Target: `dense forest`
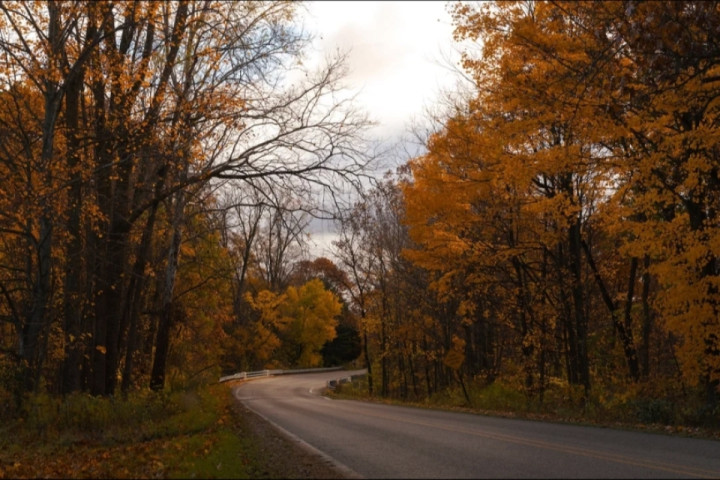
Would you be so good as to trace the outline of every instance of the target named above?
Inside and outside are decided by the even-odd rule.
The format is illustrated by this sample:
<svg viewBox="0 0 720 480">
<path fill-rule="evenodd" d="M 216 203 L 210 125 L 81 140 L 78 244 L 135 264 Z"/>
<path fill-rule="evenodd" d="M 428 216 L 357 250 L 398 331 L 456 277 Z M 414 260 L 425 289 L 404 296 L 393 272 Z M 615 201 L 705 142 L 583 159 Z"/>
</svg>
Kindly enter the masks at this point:
<svg viewBox="0 0 720 480">
<path fill-rule="evenodd" d="M 310 39 L 292 23 L 298 5 L 291 2 L 192 2 L 3 2 L 0 6 L 0 177 L 0 280 L 1 342 L 0 371 L 3 394 L 18 406 L 26 392 L 70 393 L 80 391 L 102 396 L 144 388 L 163 389 L 169 382 L 216 381 L 221 369 L 259 368 L 272 361 L 288 366 L 322 363 L 321 347 L 336 335 L 342 308 L 336 294 L 321 282 L 323 266 L 309 261 L 294 268 L 301 237 L 311 215 L 322 216 L 329 210 L 316 197 L 331 199 L 359 183 L 366 160 L 359 135 L 366 122 L 347 102 L 334 100 L 343 66 L 342 57 L 331 59 L 317 72 L 302 68 L 302 54 Z"/>
<path fill-rule="evenodd" d="M 531 401 L 542 403 L 546 392 L 563 390 L 578 400 L 621 404 L 637 398 L 652 399 L 654 408 L 671 410 L 691 405 L 686 418 L 717 423 L 720 370 L 720 135 L 720 5 L 716 2 L 488 2 L 452 5 L 456 39 L 470 42 L 461 65 L 473 86 L 471 94 L 456 96 L 451 109 L 428 140 L 426 154 L 414 159 L 357 212 L 375 248 L 362 250 L 375 275 L 364 296 L 366 328 L 372 335 L 373 374 L 383 395 L 427 395 L 453 382 L 510 382 Z"/>
<path fill-rule="evenodd" d="M 581 404 L 653 401 L 656 409 L 687 405 L 687 418 L 699 422 L 720 421 L 720 2 L 450 2 L 456 38 L 465 47 L 459 72 L 471 86 L 449 95 L 426 139 L 426 152 L 379 179 L 366 168 L 374 155 L 363 134 L 369 122 L 340 96 L 344 57 L 339 56 L 317 71 L 307 71 L 302 57 L 310 39 L 296 26 L 297 2 L 197 2 L 1 2 L 0 15 L 0 398 L 14 412 L 29 392 L 111 394 L 215 381 L 220 374 L 248 370 L 353 364 L 367 368 L 369 394 L 418 401 L 449 388 L 503 383 L 539 405 L 557 391 Z M 340 228 L 331 259 L 307 256 L 307 227 L 313 218 L 334 218 Z"/>
</svg>

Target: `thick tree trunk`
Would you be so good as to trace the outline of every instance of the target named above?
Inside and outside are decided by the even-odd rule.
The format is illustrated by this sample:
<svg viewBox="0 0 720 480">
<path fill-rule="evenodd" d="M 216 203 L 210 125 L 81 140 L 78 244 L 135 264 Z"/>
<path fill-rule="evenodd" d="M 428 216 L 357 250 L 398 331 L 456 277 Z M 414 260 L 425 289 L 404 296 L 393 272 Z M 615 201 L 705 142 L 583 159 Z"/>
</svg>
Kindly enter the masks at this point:
<svg viewBox="0 0 720 480">
<path fill-rule="evenodd" d="M 52 252 L 54 224 L 52 208 L 47 198 L 40 209 L 38 221 L 38 230 L 35 249 L 36 254 L 35 265 L 28 274 L 33 286 L 31 303 L 22 333 L 22 340 L 20 344 L 20 355 L 26 363 L 28 370 L 25 380 L 25 388 L 29 391 L 34 390 L 38 384 L 42 354 L 40 342 L 41 335 L 48 325 L 47 311 L 49 307 L 52 293 L 52 267 L 53 261 Z M 43 170 L 43 184 L 49 188 L 53 182 L 51 165 L 54 159 L 55 130 L 61 107 L 63 94 L 55 80 L 50 78 L 44 82 L 44 116 L 42 130 L 42 144 L 40 165 Z M 48 39 L 50 46 L 50 56 L 47 60 L 51 67 L 60 55 L 62 46 L 61 17 L 60 6 L 49 2 L 47 6 L 49 18 Z"/>
<path fill-rule="evenodd" d="M 99 293 L 96 303 L 96 315 L 94 324 L 92 361 L 93 365 L 93 373 L 91 391 L 94 395 L 108 395 L 113 394 L 115 390 L 118 361 L 118 344 L 121 327 L 120 322 L 123 306 L 123 295 L 125 291 L 123 283 L 125 267 L 127 256 L 126 247 L 129 225 L 125 224 L 121 226 L 116 224 L 112 228 L 105 245 L 101 271 L 97 272 Z"/>
<path fill-rule="evenodd" d="M 430 397 L 434 391 L 432 384 L 430 368 L 430 364 L 428 360 L 428 354 L 427 356 L 429 346 L 428 345 L 427 337 L 423 334 L 423 345 L 422 347 L 425 354 L 424 370 L 427 393 L 427 396 Z"/>
<path fill-rule="evenodd" d="M 638 258 L 632 257 L 631 262 L 628 283 L 628 288 L 624 312 L 624 322 L 617 325 L 622 325 L 622 330 L 618 330 L 622 343 L 631 378 L 636 382 L 640 376 L 637 351 L 634 343 L 632 331 L 632 307 L 634 300 L 634 291 L 637 274 L 638 262 Z"/>
<path fill-rule="evenodd" d="M 47 312 L 51 296 L 51 287 L 52 261 L 51 250 L 53 227 L 52 221 L 46 213 L 41 216 L 39 223 L 39 242 L 37 248 L 36 261 L 35 284 L 33 290 L 33 300 L 22 333 L 21 349 L 20 353 L 25 363 L 27 370 L 25 377 L 25 390 L 34 391 L 38 384 L 42 359 L 41 342 L 41 336 L 48 325 Z"/>
<path fill-rule="evenodd" d="M 133 372 L 133 358 L 138 342 L 137 333 L 140 311 L 140 306 L 147 281 L 145 274 L 145 270 L 150 252 L 151 242 L 155 224 L 157 208 L 157 203 L 150 210 L 142 235 L 128 289 L 128 298 L 125 304 L 124 316 L 128 325 L 127 340 L 121 387 L 122 393 L 127 393 L 130 389 Z M 160 183 L 159 181 L 155 191 L 159 190 Z"/>
<path fill-rule="evenodd" d="M 562 340 L 564 345 L 566 370 L 569 383 L 574 385 L 580 383 L 580 375 L 578 369 L 578 344 L 576 330 L 576 326 L 573 320 L 573 307 L 568 297 L 572 296 L 564 283 L 564 273 L 567 266 L 567 262 L 563 245 L 558 245 L 557 250 L 557 257 L 558 269 L 560 276 L 558 279 L 561 283 L 562 293 L 560 300 L 562 311 L 561 319 L 562 323 Z"/>
<path fill-rule="evenodd" d="M 645 255 L 643 264 L 644 268 L 642 277 L 643 285 L 641 298 L 643 311 L 642 334 L 642 342 L 640 350 L 640 364 L 641 374 L 643 378 L 647 378 L 650 374 L 650 338 L 652 327 L 652 321 L 649 298 L 650 292 L 650 282 L 651 280 L 649 271 L 650 261 L 650 257 Z"/>
<path fill-rule="evenodd" d="M 373 380 L 372 365 L 370 356 L 369 351 L 369 343 L 368 338 L 367 331 L 365 327 L 363 327 L 363 349 L 365 362 L 368 373 L 368 393 L 371 397 L 373 394 Z M 364 319 L 364 312 L 363 315 Z"/>
<path fill-rule="evenodd" d="M 67 207 L 68 211 L 67 229 L 68 239 L 66 254 L 63 307 L 65 343 L 65 351 L 62 368 L 62 377 L 61 392 L 68 393 L 81 390 L 81 368 L 84 343 L 82 339 L 83 327 L 83 287 L 82 278 L 86 268 L 84 260 L 81 223 L 81 215 L 83 200 L 81 169 L 81 148 L 79 134 L 79 106 L 84 76 L 79 75 L 67 84 L 65 99 L 65 120 L 67 127 L 67 136 L 68 150 L 67 163 L 70 174 L 70 182 Z"/>
<path fill-rule="evenodd" d="M 173 313 L 173 293 L 177 272 L 180 248 L 182 237 L 182 225 L 184 218 L 185 196 L 183 191 L 176 193 L 175 207 L 172 222 L 172 235 L 167 256 L 167 262 L 162 290 L 163 294 L 160 309 L 160 316 L 156 338 L 155 349 L 150 382 L 150 388 L 154 390 L 162 390 L 165 384 L 166 366 L 170 343 L 170 331 L 172 327 Z"/>
<path fill-rule="evenodd" d="M 569 228 L 569 244 L 570 271 L 572 284 L 571 286 L 573 306 L 573 310 L 576 338 L 576 355 L 575 359 L 577 368 L 578 383 L 584 386 L 586 398 L 589 393 L 590 387 L 589 360 L 587 346 L 587 336 L 588 332 L 587 319 L 585 315 L 584 292 L 582 281 L 582 264 L 581 235 L 580 222 L 578 218 Z"/>
</svg>

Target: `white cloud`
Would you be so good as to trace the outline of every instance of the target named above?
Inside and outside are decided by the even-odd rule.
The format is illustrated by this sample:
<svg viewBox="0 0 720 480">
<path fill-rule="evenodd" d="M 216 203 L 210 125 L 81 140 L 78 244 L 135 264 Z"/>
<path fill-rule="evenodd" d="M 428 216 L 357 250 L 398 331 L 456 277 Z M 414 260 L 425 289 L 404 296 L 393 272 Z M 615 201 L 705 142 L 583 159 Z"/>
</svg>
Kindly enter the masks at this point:
<svg viewBox="0 0 720 480">
<path fill-rule="evenodd" d="M 334 247 L 331 243 L 339 239 L 338 233 L 333 231 L 327 231 L 325 232 L 319 232 L 309 233 L 310 236 L 308 240 L 308 246 L 312 257 L 325 257 L 334 260 L 335 256 L 334 253 Z"/>
<path fill-rule="evenodd" d="M 307 3 L 308 11 L 304 18 L 305 28 L 316 37 L 312 54 L 306 61 L 307 65 L 317 65 L 337 51 L 348 53 L 347 64 L 350 73 L 344 81 L 349 90 L 348 95 L 357 94 L 357 104 L 379 125 L 370 132 L 374 139 L 392 144 L 400 142 L 414 120 L 422 118 L 424 109 L 434 103 L 442 89 L 451 87 L 458 80 L 445 63 L 447 58 L 457 62 L 458 57 L 453 40 L 451 20 L 444 1 L 316 1 Z M 331 242 L 338 237 L 333 224 L 314 222 L 310 235 L 311 254 L 330 256 Z M 403 157 L 394 161 L 405 161 Z"/>
<path fill-rule="evenodd" d="M 384 138 L 399 136 L 408 126 L 410 120 L 421 115 L 425 107 L 432 103 L 441 88 L 452 84 L 456 79 L 442 63 L 443 57 L 454 56 L 450 16 L 446 9 L 446 2 L 434 1 L 321 1 L 309 3 L 309 14 L 305 20 L 307 28 L 318 36 L 313 46 L 319 59 L 337 50 L 349 52 L 348 65 L 350 72 L 346 83 L 358 96 L 359 103 L 379 125 L 372 133 Z"/>
</svg>

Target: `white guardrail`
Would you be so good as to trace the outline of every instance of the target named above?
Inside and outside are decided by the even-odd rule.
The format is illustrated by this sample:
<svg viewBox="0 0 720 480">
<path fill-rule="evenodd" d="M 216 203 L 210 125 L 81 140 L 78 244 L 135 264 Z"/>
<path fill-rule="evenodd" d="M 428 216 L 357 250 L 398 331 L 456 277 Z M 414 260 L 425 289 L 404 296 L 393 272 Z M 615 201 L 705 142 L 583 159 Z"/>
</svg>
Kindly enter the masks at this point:
<svg viewBox="0 0 720 480">
<path fill-rule="evenodd" d="M 280 369 L 272 370 L 264 370 L 249 372 L 242 372 L 232 375 L 224 376 L 219 379 L 219 382 L 223 382 L 233 380 L 239 380 L 260 377 L 265 377 L 275 375 L 305 373 L 321 372 L 342 370 L 342 367 L 330 367 L 328 368 L 317 368 L 301 369 L 279 370 Z"/>
<path fill-rule="evenodd" d="M 273 376 L 276 375 L 291 374 L 312 373 L 319 372 L 338 371 L 343 369 L 343 367 L 331 367 L 327 368 L 310 368 L 306 369 L 274 370 L 264 370 L 249 372 L 241 372 L 236 374 L 220 377 L 219 381 L 220 383 L 233 380 L 246 380 L 254 378 Z M 334 389 L 338 384 L 351 382 L 353 376 L 340 377 L 340 378 L 327 381 L 327 387 L 330 389 Z M 353 375 L 356 377 L 362 375 Z"/>
</svg>

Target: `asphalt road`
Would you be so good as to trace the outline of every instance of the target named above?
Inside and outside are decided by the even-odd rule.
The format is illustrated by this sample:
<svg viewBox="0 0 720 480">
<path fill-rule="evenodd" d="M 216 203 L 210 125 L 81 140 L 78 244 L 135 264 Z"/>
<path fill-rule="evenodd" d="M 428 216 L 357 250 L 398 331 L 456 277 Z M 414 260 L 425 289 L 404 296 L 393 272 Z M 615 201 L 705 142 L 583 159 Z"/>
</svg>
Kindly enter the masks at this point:
<svg viewBox="0 0 720 480">
<path fill-rule="evenodd" d="M 328 380 L 358 372 L 324 372 L 270 377 L 246 382 L 235 388 L 235 397 L 291 437 L 330 459 L 352 477 L 379 478 L 720 478 L 720 441 L 675 437 L 665 435 L 529 421 L 344 400 L 333 400 L 320 395 Z"/>
</svg>

